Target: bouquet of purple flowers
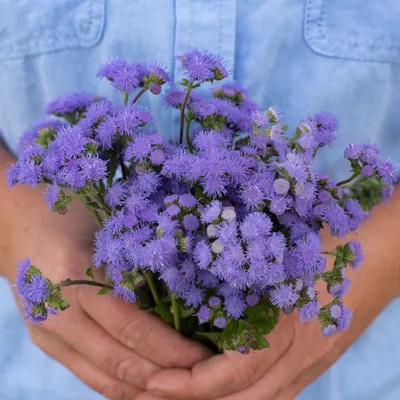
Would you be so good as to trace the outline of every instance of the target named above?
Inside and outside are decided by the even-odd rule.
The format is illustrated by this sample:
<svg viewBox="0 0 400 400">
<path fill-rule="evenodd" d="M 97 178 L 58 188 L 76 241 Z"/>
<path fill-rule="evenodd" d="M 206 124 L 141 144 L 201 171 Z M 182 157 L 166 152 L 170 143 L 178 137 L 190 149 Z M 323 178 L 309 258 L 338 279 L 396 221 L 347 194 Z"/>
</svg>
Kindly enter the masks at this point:
<svg viewBox="0 0 400 400">
<path fill-rule="evenodd" d="M 22 136 L 18 161 L 8 169 L 9 184 L 47 185 L 45 199 L 53 211 L 64 214 L 73 199 L 80 200 L 98 223 L 99 229 L 95 236 L 93 265 L 106 271 L 103 283 L 95 280 L 92 267 L 86 271 L 88 279 L 51 282 L 27 259 L 19 263 L 17 286 L 27 317 L 36 323 L 43 323 L 49 316 L 69 307 L 68 300 L 63 297 L 62 287 L 83 284 L 100 286 L 100 295 L 109 292 L 159 316 L 186 336 L 212 344 L 219 350 L 234 349 L 244 353 L 269 346 L 265 336 L 277 325 L 280 312 L 290 313 L 298 308 L 300 321 L 319 320 L 323 336 L 348 328 L 352 313 L 341 301 L 350 283 L 346 276 L 346 267 L 357 269 L 364 260 L 361 245 L 356 239 L 329 251 L 323 251 L 319 231 L 327 227 L 333 235 L 342 237 L 356 229 L 366 216 L 368 210 L 389 196 L 396 177 L 396 171 L 390 162 L 380 160 L 376 145 L 350 143 L 343 153 L 351 167 L 351 177 L 337 183 L 313 170 L 313 161 L 319 149 L 333 142 L 339 123 L 329 112 L 320 112 L 302 121 L 291 136 L 287 134 L 280 110 L 274 105 L 264 112 L 248 98 L 246 90 L 234 82 L 212 88 L 212 95 L 207 96 L 198 90 L 227 77 L 228 73 L 221 58 L 208 52 L 192 49 L 177 56 L 187 76 L 176 86 L 171 85 L 161 96 L 165 106 L 176 108 L 180 116 L 179 140 L 167 143 L 152 125 L 152 114 L 136 103 L 145 92 L 160 96 L 163 85 L 170 83 L 170 75 L 161 64 L 129 63 L 118 58 L 100 66 L 97 76 L 107 79 L 123 96 L 123 104 L 114 104 L 104 98 L 81 93 L 73 93 L 54 100 L 47 106 L 46 114 L 56 116 L 39 122 Z M 328 304 L 320 305 L 315 287 L 316 280 L 324 280 L 333 300 Z M 335 258 L 333 270 L 326 270 L 327 255 Z"/>
</svg>

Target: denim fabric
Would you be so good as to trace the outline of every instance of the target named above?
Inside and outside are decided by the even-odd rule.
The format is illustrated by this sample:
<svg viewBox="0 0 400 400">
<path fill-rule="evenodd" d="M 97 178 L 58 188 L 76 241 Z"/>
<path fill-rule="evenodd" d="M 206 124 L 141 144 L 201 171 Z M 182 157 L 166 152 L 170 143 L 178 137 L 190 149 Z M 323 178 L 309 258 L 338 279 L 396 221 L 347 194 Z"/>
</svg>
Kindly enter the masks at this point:
<svg viewBox="0 0 400 400">
<path fill-rule="evenodd" d="M 324 150 L 318 161 L 318 168 L 338 178 L 347 177 L 348 165 L 342 158 L 342 150 L 349 140 L 380 143 L 383 155 L 400 160 L 400 26 L 398 19 L 400 4 L 397 0 L 107 0 L 0 0 L 0 130 L 7 145 L 15 151 L 19 135 L 40 117 L 45 104 L 57 95 L 70 91 L 81 90 L 120 99 L 106 82 L 95 79 L 96 66 L 107 58 L 119 56 L 132 60 L 159 60 L 169 65 L 176 79 L 183 73 L 172 55 L 191 46 L 209 49 L 225 57 L 234 79 L 244 84 L 254 100 L 265 107 L 273 103 L 280 105 L 290 128 L 310 113 L 324 109 L 333 112 L 341 121 L 340 135 L 334 147 Z M 355 400 L 394 400 L 400 398 L 400 348 L 398 341 L 400 314 L 400 299 L 388 306 L 369 328 L 328 371 L 302 392 L 298 399 Z M 82 384 L 68 371 L 32 345 L 5 281 L 0 280 L 0 400 L 91 400 L 101 398 Z M 178 115 L 159 106 L 159 98 L 145 98 L 144 103 L 152 109 L 159 130 L 167 139 L 177 135 Z"/>
</svg>

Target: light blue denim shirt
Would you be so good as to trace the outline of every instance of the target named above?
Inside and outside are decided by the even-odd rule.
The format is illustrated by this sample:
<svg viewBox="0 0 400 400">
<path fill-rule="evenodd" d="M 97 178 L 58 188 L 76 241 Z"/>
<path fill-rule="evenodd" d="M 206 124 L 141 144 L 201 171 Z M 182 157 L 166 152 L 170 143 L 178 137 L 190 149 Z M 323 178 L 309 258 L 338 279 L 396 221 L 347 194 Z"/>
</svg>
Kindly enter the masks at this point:
<svg viewBox="0 0 400 400">
<path fill-rule="evenodd" d="M 116 98 L 117 94 L 106 83 L 95 78 L 96 65 L 108 58 L 119 56 L 134 61 L 160 60 L 169 65 L 176 79 L 182 74 L 172 56 L 192 46 L 208 49 L 223 56 L 233 72 L 232 78 L 245 85 L 255 101 L 266 107 L 273 103 L 279 104 L 291 128 L 308 114 L 324 109 L 333 112 L 341 121 L 340 135 L 333 149 L 326 149 L 317 166 L 337 178 L 347 176 L 347 165 L 342 159 L 342 149 L 349 140 L 380 143 L 384 156 L 400 161 L 400 2 L 396 0 L 110 0 L 0 0 L 0 130 L 9 147 L 15 151 L 20 134 L 39 118 L 46 103 L 57 95 L 77 89 Z M 332 367 L 300 394 L 299 399 L 352 400 L 400 400 L 400 348 L 398 338 L 400 323 L 400 299 L 392 303 Z M 5 281 L 0 281 L 0 400 L 91 400 L 101 398 L 82 384 L 69 372 L 32 345 Z M 157 98 L 145 100 L 154 113 L 160 132 L 167 137 L 176 136 L 177 114 L 159 107 Z"/>
</svg>

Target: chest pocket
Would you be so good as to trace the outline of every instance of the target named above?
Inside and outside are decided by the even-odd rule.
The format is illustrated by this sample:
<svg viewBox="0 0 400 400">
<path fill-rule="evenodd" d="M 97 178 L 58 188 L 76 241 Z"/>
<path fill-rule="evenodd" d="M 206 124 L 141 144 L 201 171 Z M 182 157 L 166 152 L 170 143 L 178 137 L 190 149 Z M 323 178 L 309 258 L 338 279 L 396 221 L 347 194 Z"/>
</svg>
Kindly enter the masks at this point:
<svg viewBox="0 0 400 400">
<path fill-rule="evenodd" d="M 306 0 L 305 13 L 305 27 L 304 32 L 306 41 L 315 52 L 327 56 L 363 61 L 367 61 L 387 63 L 400 63 L 400 0 Z"/>
<path fill-rule="evenodd" d="M 0 0 L 0 60 L 12 60 L 40 54 L 74 48 L 85 48 L 93 46 L 98 43 L 101 38 L 104 24 L 104 0 Z"/>
</svg>

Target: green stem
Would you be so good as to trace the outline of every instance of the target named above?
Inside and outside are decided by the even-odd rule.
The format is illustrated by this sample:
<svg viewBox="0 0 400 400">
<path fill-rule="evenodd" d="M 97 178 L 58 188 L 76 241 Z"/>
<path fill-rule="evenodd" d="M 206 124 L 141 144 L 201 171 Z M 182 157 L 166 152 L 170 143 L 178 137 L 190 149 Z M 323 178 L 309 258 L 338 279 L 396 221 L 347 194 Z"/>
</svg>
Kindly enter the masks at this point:
<svg viewBox="0 0 400 400">
<path fill-rule="evenodd" d="M 155 304 L 158 304 L 159 300 L 159 296 L 157 290 L 153 277 L 153 274 L 149 271 L 142 269 L 142 272 L 148 284 L 154 300 Z"/>
<path fill-rule="evenodd" d="M 184 122 L 185 118 L 184 117 L 185 109 L 190 93 L 192 89 L 193 82 L 192 81 L 188 83 L 187 90 L 181 105 L 180 112 L 180 128 L 179 143 L 182 144 L 183 144 L 184 131 Z"/>
<path fill-rule="evenodd" d="M 353 175 L 349 178 L 345 180 L 341 181 L 336 184 L 338 186 L 344 185 L 350 182 L 359 175 L 358 171 L 357 173 L 353 173 Z"/>
<path fill-rule="evenodd" d="M 102 219 L 99 214 L 98 211 L 90 207 L 86 202 L 91 202 L 91 201 L 90 197 L 85 197 L 85 199 L 83 200 L 81 200 L 84 205 L 95 220 L 100 228 L 104 227 L 103 226 L 103 222 Z"/>
<path fill-rule="evenodd" d="M 98 287 L 112 289 L 113 287 L 109 285 L 99 282 L 92 281 L 88 280 L 66 280 L 54 285 L 54 289 L 59 288 L 76 285 L 83 285 L 96 286 Z"/>
<path fill-rule="evenodd" d="M 326 252 L 322 252 L 322 254 L 335 256 L 336 258 L 337 255 L 337 253 L 335 252 L 324 251 Z"/>
<path fill-rule="evenodd" d="M 145 93 L 147 89 L 143 88 L 136 96 L 133 100 L 132 103 L 133 104 L 135 104 L 141 96 Z"/>
<path fill-rule="evenodd" d="M 129 95 L 127 91 L 123 91 L 124 97 L 124 105 L 126 105 L 129 99 Z"/>
<path fill-rule="evenodd" d="M 186 140 L 190 150 L 192 153 L 193 147 L 190 137 L 190 125 L 192 120 L 191 118 L 187 118 L 186 121 Z"/>
<path fill-rule="evenodd" d="M 180 332 L 180 309 L 179 305 L 177 301 L 176 293 L 173 293 L 171 296 L 172 307 L 173 313 L 174 326 L 176 331 Z"/>
</svg>

